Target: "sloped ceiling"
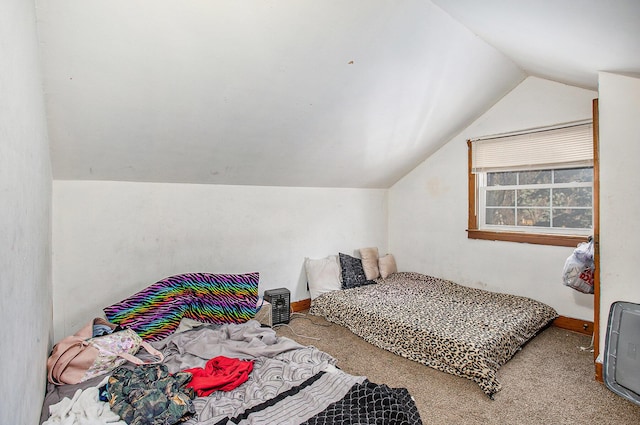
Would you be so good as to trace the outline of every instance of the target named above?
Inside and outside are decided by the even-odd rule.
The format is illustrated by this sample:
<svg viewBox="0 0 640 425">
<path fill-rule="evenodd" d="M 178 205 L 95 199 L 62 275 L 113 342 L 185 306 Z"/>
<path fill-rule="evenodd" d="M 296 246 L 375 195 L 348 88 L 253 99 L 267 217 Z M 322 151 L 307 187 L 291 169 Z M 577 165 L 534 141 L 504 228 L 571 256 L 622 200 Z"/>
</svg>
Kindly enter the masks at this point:
<svg viewBox="0 0 640 425">
<path fill-rule="evenodd" d="M 509 57 L 528 74 L 596 91 L 598 71 L 605 71 L 636 74 L 640 73 L 640 0 L 481 0 L 432 0 L 438 5 L 484 40 Z"/>
<path fill-rule="evenodd" d="M 528 8 L 504 8 L 511 0 L 410 0 L 400 1 L 378 0 L 36 0 L 54 179 L 68 179 L 290 186 L 388 188 L 491 106 L 529 74 L 595 90 L 598 70 L 640 72 L 638 49 L 638 2 L 617 0 L 611 12 L 597 1 L 577 0 L 531 1 Z M 598 39 L 585 28 L 606 34 L 607 48 L 594 51 L 592 42 Z M 584 2 L 597 7 L 585 15 Z"/>
</svg>

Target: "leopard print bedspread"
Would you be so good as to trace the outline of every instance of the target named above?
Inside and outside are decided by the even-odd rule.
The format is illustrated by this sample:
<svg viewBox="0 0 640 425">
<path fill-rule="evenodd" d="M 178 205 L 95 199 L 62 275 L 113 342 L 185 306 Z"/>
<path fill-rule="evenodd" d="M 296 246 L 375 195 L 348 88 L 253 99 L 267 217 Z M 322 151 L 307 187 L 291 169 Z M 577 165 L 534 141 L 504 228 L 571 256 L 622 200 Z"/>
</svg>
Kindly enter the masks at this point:
<svg viewBox="0 0 640 425">
<path fill-rule="evenodd" d="M 516 353 L 522 345 L 558 316 L 556 311 L 546 304 L 524 297 L 492 292 L 460 285 L 453 282 L 416 273 L 400 272 L 378 280 L 376 284 L 326 293 L 312 300 L 310 314 L 322 316 L 329 321 L 343 326 L 370 343 L 381 348 L 436 369 L 472 380 L 491 398 L 502 388 L 497 378 L 497 370 Z"/>
</svg>

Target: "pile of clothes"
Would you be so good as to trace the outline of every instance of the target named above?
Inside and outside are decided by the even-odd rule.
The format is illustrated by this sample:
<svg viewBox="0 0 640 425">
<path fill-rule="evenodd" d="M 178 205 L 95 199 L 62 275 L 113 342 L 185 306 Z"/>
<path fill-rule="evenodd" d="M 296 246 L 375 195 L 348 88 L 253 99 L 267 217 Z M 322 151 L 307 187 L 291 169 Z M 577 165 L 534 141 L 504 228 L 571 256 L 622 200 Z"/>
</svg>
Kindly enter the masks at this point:
<svg viewBox="0 0 640 425">
<path fill-rule="evenodd" d="M 156 425 L 175 424 L 188 419 L 197 413 L 192 401 L 196 396 L 207 396 L 216 391 L 230 391 L 247 381 L 253 368 L 253 362 L 221 356 L 209 359 L 204 368 L 190 368 L 173 374 L 169 373 L 167 366 L 163 364 L 140 365 L 133 368 L 122 366 L 114 369 L 110 376 L 97 387 L 90 387 L 84 390 L 78 389 L 72 398 L 65 397 L 60 403 L 49 406 L 50 417 L 43 425 L 79 424 Z"/>
</svg>

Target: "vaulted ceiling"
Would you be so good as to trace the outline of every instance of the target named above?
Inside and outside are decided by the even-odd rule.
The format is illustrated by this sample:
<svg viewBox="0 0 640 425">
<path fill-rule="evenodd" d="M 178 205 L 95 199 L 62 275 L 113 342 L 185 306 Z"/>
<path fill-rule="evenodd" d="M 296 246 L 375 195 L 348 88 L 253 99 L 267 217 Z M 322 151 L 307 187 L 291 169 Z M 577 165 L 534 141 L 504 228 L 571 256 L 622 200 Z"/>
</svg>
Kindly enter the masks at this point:
<svg viewBox="0 0 640 425">
<path fill-rule="evenodd" d="M 325 187 L 387 188 L 397 181 L 530 75 L 596 90 L 598 70 L 640 74 L 640 0 L 432 0 L 135 0 L 36 0 L 44 86 L 54 178 L 65 179 Z"/>
</svg>

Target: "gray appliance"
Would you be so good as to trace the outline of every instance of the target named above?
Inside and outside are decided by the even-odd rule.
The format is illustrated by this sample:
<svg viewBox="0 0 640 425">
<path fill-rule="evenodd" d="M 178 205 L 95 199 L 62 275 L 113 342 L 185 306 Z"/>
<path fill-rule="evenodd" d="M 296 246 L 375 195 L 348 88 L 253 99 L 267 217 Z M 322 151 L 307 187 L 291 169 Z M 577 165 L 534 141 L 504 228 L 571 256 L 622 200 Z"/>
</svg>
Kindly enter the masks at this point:
<svg viewBox="0 0 640 425">
<path fill-rule="evenodd" d="M 611 305 L 606 333 L 603 372 L 605 384 L 613 392 L 636 404 L 640 405 L 640 304 L 618 301 Z"/>
</svg>

